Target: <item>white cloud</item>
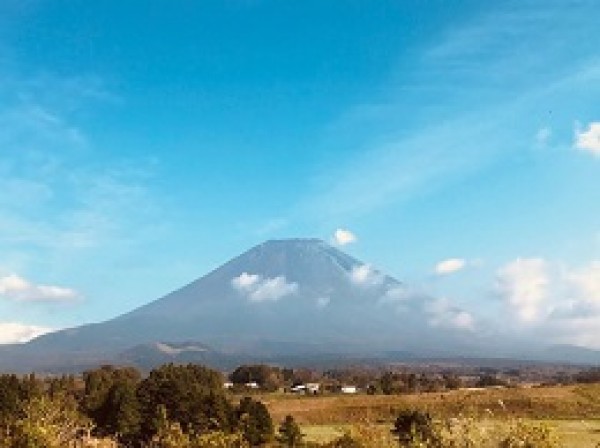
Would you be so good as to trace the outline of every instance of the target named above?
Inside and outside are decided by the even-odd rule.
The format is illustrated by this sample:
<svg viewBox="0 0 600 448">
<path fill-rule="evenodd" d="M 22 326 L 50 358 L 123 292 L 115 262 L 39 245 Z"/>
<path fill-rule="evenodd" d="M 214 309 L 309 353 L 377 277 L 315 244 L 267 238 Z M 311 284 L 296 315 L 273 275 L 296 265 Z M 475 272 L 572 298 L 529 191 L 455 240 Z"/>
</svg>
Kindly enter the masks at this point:
<svg viewBox="0 0 600 448">
<path fill-rule="evenodd" d="M 558 263 L 552 263 L 539 259 L 519 259 L 508 264 L 498 271 L 496 289 L 519 318 L 514 329 L 519 330 L 519 324 L 523 324 L 551 343 L 565 343 L 600 348 L 600 285 L 600 261 L 593 261 L 577 268 Z M 509 326 L 512 321 L 503 321 L 500 325 Z"/>
<path fill-rule="evenodd" d="M 268 301 L 276 301 L 286 296 L 296 293 L 298 287 L 297 283 L 288 283 L 283 275 L 278 277 L 266 279 L 261 282 L 255 290 L 251 293 L 249 297 L 251 301 L 259 302 Z"/>
<path fill-rule="evenodd" d="M 250 290 L 260 281 L 260 276 L 256 274 L 249 274 L 245 272 L 232 280 L 232 285 L 237 289 L 241 291 Z"/>
<path fill-rule="evenodd" d="M 350 273 L 350 278 L 352 282 L 358 285 L 371 286 L 376 286 L 381 284 L 385 280 L 382 274 L 375 270 L 368 264 L 364 264 L 362 265 L 357 265 L 353 267 Z"/>
<path fill-rule="evenodd" d="M 457 272 L 461 270 L 465 267 L 466 263 L 465 259 L 455 258 L 451 258 L 442 261 L 437 264 L 435 268 L 435 272 L 440 275 L 444 275 L 453 273 Z"/>
<path fill-rule="evenodd" d="M 574 147 L 577 149 L 588 152 L 596 156 L 600 157 L 600 122 L 590 122 L 588 128 L 586 131 L 576 130 L 575 134 L 575 138 Z"/>
<path fill-rule="evenodd" d="M 334 243 L 340 246 L 344 246 L 353 243 L 357 240 L 355 234 L 348 230 L 342 229 L 337 229 L 334 234 L 333 239 Z"/>
<path fill-rule="evenodd" d="M 522 322 L 533 322 L 540 318 L 541 311 L 547 296 L 547 286 L 549 282 L 546 261 L 540 258 L 521 259 L 520 258 L 509 263 L 503 267 L 497 272 L 496 281 L 496 287 L 498 292 Z"/>
<path fill-rule="evenodd" d="M 53 329 L 46 327 L 25 324 L 13 322 L 0 322 L 0 344 L 24 343 L 36 337 L 47 333 L 53 331 Z"/>
<path fill-rule="evenodd" d="M 433 326 L 447 327 L 465 330 L 474 331 L 475 321 L 471 314 L 455 306 L 451 305 L 450 301 L 446 298 L 441 298 L 430 302 L 425 306 L 425 310 L 430 316 L 429 323 Z"/>
<path fill-rule="evenodd" d="M 36 285 L 15 274 L 11 274 L 4 277 L 0 277 L 0 296 L 11 300 L 27 302 L 51 302 L 70 301 L 79 297 L 79 294 L 73 289 L 57 286 L 49 285 Z"/>
<path fill-rule="evenodd" d="M 288 283 L 285 276 L 279 276 L 272 278 L 264 278 L 257 274 L 249 274 L 245 272 L 231 280 L 232 286 L 241 293 L 246 296 L 249 301 L 254 302 L 277 301 L 282 298 L 296 293 L 298 289 L 298 284 L 293 282 Z"/>
</svg>

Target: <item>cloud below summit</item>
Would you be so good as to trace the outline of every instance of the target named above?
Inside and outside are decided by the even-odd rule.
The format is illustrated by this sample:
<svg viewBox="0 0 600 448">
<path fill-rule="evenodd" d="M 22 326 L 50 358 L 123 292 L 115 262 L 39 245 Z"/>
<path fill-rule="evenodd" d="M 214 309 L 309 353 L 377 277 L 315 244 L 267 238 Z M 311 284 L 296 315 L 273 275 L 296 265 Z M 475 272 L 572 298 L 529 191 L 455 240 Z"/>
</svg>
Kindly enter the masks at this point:
<svg viewBox="0 0 600 448">
<path fill-rule="evenodd" d="M 359 265 L 353 267 L 349 275 L 352 282 L 357 285 L 370 286 L 375 286 L 379 285 L 383 283 L 384 279 L 383 275 L 371 266 L 367 264 Z"/>
<path fill-rule="evenodd" d="M 287 282 L 285 276 L 279 276 L 272 278 L 265 278 L 257 274 L 249 274 L 245 272 L 238 276 L 231 280 L 232 287 L 242 294 L 251 302 L 260 302 L 277 301 L 285 297 L 296 293 L 298 289 L 298 284 L 293 282 Z"/>
</svg>

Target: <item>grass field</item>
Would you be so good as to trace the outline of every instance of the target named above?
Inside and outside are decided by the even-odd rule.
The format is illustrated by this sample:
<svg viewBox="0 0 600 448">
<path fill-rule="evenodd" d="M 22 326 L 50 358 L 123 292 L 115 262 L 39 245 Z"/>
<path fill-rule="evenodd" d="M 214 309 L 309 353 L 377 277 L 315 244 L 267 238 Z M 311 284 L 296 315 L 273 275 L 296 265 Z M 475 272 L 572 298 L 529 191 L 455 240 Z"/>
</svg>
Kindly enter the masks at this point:
<svg viewBox="0 0 600 448">
<path fill-rule="evenodd" d="M 354 425 L 369 425 L 377 430 L 378 437 L 386 437 L 399 410 L 406 409 L 418 409 L 429 412 L 438 420 L 456 417 L 476 418 L 478 426 L 509 424 L 519 419 L 533 423 L 544 423 L 553 429 L 565 448 L 596 448 L 600 442 L 600 384 L 552 387 L 469 390 L 403 395 L 363 395 L 347 396 L 337 395 L 308 397 L 285 394 L 261 396 L 261 400 L 267 405 L 275 422 L 280 422 L 287 414 L 292 415 L 300 425 L 308 440 L 318 442 L 330 441 L 348 431 Z"/>
<path fill-rule="evenodd" d="M 600 419 L 600 384 L 552 387 L 529 388 L 489 389 L 476 391 L 462 390 L 439 393 L 428 393 L 404 395 L 361 395 L 347 396 L 337 395 L 308 397 L 285 394 L 278 395 L 274 394 L 261 396 L 261 400 L 266 404 L 275 421 L 279 421 L 290 413 L 300 424 L 311 425 L 357 423 L 382 423 L 391 422 L 399 410 L 408 408 L 427 411 L 437 417 L 476 416 L 517 417 L 540 419 L 560 419 L 564 420 L 583 419 Z"/>
</svg>

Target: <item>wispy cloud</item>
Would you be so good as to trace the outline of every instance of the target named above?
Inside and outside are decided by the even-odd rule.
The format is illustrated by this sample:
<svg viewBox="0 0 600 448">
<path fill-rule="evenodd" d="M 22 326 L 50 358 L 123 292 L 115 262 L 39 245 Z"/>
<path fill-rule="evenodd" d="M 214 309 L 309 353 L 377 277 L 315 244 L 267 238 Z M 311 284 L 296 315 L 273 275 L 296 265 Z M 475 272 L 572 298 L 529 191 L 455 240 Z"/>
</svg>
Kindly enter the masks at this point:
<svg viewBox="0 0 600 448">
<path fill-rule="evenodd" d="M 7 252 L 16 247 L 34 253 L 37 260 L 69 259 L 61 255 L 106 245 L 118 240 L 126 244 L 136 239 L 154 221 L 150 218 L 155 200 L 148 192 L 147 182 L 153 171 L 153 160 L 128 160 L 120 158 L 97 158 L 98 150 L 89 142 L 84 130 L 76 124 L 75 114 L 99 101 L 115 101 L 97 78 L 64 78 L 49 76 L 19 78 L 0 72 L 0 188 L 4 192 L 0 197 L 0 249 Z"/>
<path fill-rule="evenodd" d="M 600 65 L 593 47 L 580 44 L 598 25 L 589 17 L 593 2 L 582 2 L 565 13 L 558 2 L 543 8 L 530 4 L 491 7 L 482 15 L 474 14 L 472 23 L 457 23 L 445 31 L 429 48 L 423 49 L 415 64 L 380 89 L 385 92 L 384 97 L 358 104 L 340 117 L 340 122 L 332 126 L 333 132 L 354 135 L 376 123 L 386 123 L 383 131 L 362 135 L 352 152 L 341 163 L 338 159 L 315 176 L 312 192 L 298 207 L 297 216 L 316 216 L 327 222 L 338 221 L 349 216 L 361 215 L 436 193 L 512 159 L 532 156 L 536 147 L 548 140 L 555 125 L 571 122 L 579 111 L 574 109 L 574 98 L 590 98 L 600 94 Z M 419 93 L 422 102 L 417 110 L 406 108 L 405 95 Z M 552 134 L 553 141 L 566 143 L 571 137 L 557 128 Z M 558 42 L 553 37 L 556 25 L 563 29 L 566 42 Z M 540 131 L 540 116 L 552 118 Z M 562 55 L 570 62 L 566 65 L 556 64 Z M 423 114 L 418 120 L 412 115 Z M 499 93 L 511 91 L 511 96 Z M 517 123 L 514 117 L 523 117 Z M 537 131 L 537 140 L 531 140 Z M 462 91 L 457 85 L 466 86 Z"/>
<path fill-rule="evenodd" d="M 60 286 L 38 284 L 34 284 L 27 280 L 15 274 L 12 274 L 4 277 L 0 277 L 0 297 L 21 302 L 42 302 L 46 303 L 59 302 L 66 302 L 73 301 L 81 296 L 73 289 Z"/>
</svg>

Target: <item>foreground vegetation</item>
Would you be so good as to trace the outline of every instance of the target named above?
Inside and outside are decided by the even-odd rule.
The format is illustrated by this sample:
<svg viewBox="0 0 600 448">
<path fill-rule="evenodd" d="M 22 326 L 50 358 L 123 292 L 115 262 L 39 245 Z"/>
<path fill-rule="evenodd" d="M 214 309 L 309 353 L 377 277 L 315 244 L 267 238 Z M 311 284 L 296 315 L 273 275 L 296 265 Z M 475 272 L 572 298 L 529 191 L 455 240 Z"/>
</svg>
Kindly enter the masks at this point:
<svg viewBox="0 0 600 448">
<path fill-rule="evenodd" d="M 233 403 L 226 395 L 221 374 L 205 367 L 194 365 L 177 366 L 170 364 L 155 369 L 143 380 L 136 369 L 105 367 L 85 373 L 79 385 L 75 377 L 65 377 L 40 380 L 32 375 L 22 378 L 12 375 L 0 375 L 0 448 L 55 448 L 92 446 L 165 448 L 170 447 L 228 447 L 259 446 L 269 441 L 273 432 L 273 425 L 266 406 L 248 397 Z"/>
<path fill-rule="evenodd" d="M 578 384 L 560 387 L 514 388 L 496 387 L 472 390 L 446 390 L 433 392 L 373 394 L 373 390 L 354 396 L 342 396 L 338 394 L 296 395 L 281 392 L 245 391 L 224 388 L 224 378 L 220 373 L 198 365 L 169 365 L 152 370 L 145 378 L 134 368 L 104 367 L 86 372 L 82 377 L 67 376 L 40 379 L 33 376 L 0 375 L 0 448 L 126 447 L 137 448 L 200 448 L 292 447 L 361 448 L 410 447 L 455 448 L 463 447 L 508 448 L 600 447 L 600 384 Z M 264 367 L 236 370 L 238 385 L 249 379 L 248 372 L 267 371 Z M 393 381 L 403 381 L 414 377 L 396 376 Z M 415 385 L 426 384 L 421 377 Z"/>
</svg>

